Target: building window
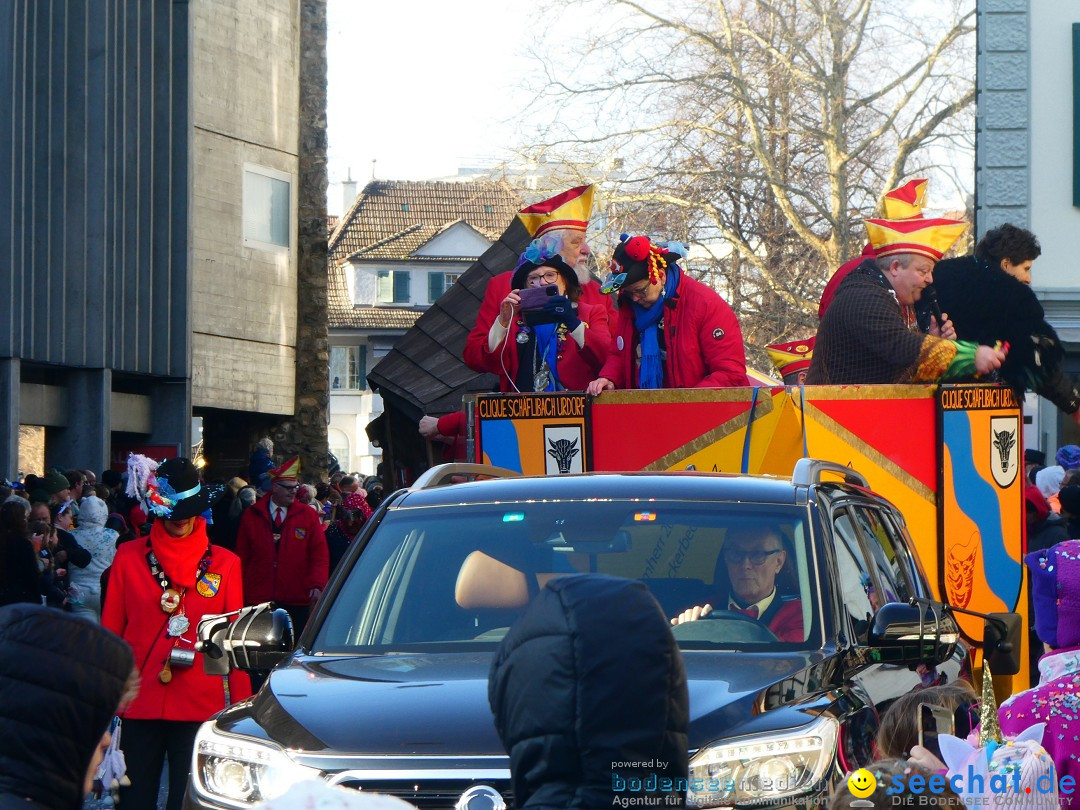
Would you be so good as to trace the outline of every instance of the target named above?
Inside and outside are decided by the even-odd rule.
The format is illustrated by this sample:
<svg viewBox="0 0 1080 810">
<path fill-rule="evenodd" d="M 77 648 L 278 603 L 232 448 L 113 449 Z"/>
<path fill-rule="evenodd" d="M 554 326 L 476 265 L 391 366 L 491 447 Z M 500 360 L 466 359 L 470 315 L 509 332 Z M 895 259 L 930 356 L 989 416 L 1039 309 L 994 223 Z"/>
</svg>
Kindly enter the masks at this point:
<svg viewBox="0 0 1080 810">
<path fill-rule="evenodd" d="M 366 346 L 332 346 L 330 350 L 330 390 L 349 391 L 358 391 L 366 389 Z"/>
<path fill-rule="evenodd" d="M 382 303 L 408 304 L 410 300 L 410 274 L 408 270 L 400 271 L 379 270 L 378 275 L 378 281 L 377 302 Z"/>
<path fill-rule="evenodd" d="M 457 273 L 428 272 L 428 299 L 430 303 L 434 303 L 445 291 L 457 281 L 461 274 Z"/>
<path fill-rule="evenodd" d="M 260 247 L 275 247 L 288 249 L 290 245 L 290 217 L 291 179 L 287 174 L 263 167 L 245 164 L 243 186 L 243 232 L 245 244 Z"/>
</svg>

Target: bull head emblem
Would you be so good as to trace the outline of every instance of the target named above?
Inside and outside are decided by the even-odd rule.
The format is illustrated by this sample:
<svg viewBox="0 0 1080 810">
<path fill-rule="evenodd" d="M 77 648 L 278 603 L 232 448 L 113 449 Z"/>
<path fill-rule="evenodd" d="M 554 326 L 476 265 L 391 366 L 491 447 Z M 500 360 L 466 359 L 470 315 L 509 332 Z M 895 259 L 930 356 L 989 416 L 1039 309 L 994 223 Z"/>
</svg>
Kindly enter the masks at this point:
<svg viewBox="0 0 1080 810">
<path fill-rule="evenodd" d="M 993 446 L 997 449 L 1002 473 L 1007 473 L 1011 451 L 1016 442 L 1016 436 L 1015 431 L 1005 430 L 1001 431 L 994 431 Z"/>
<path fill-rule="evenodd" d="M 565 474 L 570 472 L 571 460 L 581 451 L 577 446 L 578 440 L 560 439 L 552 441 L 548 440 L 549 448 L 546 452 L 554 458 L 557 464 L 560 474 Z"/>
</svg>

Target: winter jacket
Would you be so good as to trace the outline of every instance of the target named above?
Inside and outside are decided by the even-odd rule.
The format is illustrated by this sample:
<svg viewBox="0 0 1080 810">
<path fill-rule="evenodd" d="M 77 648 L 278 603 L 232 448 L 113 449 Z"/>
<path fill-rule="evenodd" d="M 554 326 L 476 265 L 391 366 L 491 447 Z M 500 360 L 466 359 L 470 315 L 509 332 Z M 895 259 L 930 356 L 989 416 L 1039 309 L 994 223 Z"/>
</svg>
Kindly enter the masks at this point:
<svg viewBox="0 0 1080 810">
<path fill-rule="evenodd" d="M 72 567 L 69 572 L 70 582 L 75 588 L 76 613 L 82 610 L 97 617 L 101 614 L 100 583 L 102 573 L 112 564 L 116 551 L 117 531 L 104 527 L 108 514 L 108 508 L 104 501 L 94 496 L 84 498 L 80 506 L 79 526 L 71 532 L 78 544 L 92 555 L 90 564 L 84 568 Z"/>
<path fill-rule="evenodd" d="M 496 650 L 489 678 L 489 699 L 499 736 L 510 757 L 512 785 L 517 808 L 609 808 L 618 797 L 652 795 L 656 806 L 684 806 L 682 793 L 668 805 L 660 793 L 616 793 L 613 779 L 685 779 L 687 772 L 688 691 L 682 659 L 667 618 L 644 584 L 603 575 L 587 574 L 561 577 L 545 585 Z"/>
<path fill-rule="evenodd" d="M 115 715 L 134 664 L 131 649 L 117 636 L 80 618 L 38 605 L 11 605 L 0 609 L 0 726 L 5 731 L 0 737 L 0 808 L 75 810 L 83 806 L 84 779 L 94 751 Z"/>
<path fill-rule="evenodd" d="M 736 317 L 730 306 L 713 290 L 683 272 L 674 296 L 664 301 L 659 301 L 653 306 L 664 306 L 663 325 L 663 340 L 666 351 L 663 362 L 665 388 L 712 388 L 745 386 L 749 384 L 746 373 L 746 361 L 741 331 Z M 634 326 L 634 310 L 629 300 L 620 300 L 610 353 L 598 376 L 610 380 L 616 389 L 637 388 L 637 337 Z"/>
<path fill-rule="evenodd" d="M 572 335 L 566 334 L 560 343 L 556 363 L 556 373 L 559 381 L 566 391 L 582 391 L 597 375 L 608 354 L 611 342 L 607 312 L 605 307 L 582 302 L 578 304 L 577 315 L 584 324 L 584 347 L 579 347 Z M 505 393 L 516 392 L 515 383 L 520 386 L 518 379 L 520 362 L 517 339 L 524 325 L 520 318 L 515 318 L 500 343 L 493 352 L 488 350 L 486 341 L 479 353 L 473 353 L 470 357 L 470 365 L 500 376 L 500 390 Z M 532 389 L 521 388 L 521 393 L 531 393 Z M 489 330 L 494 321 L 487 324 Z"/>
<path fill-rule="evenodd" d="M 161 608 L 162 585 L 152 573 L 147 557 L 151 540 L 140 538 L 121 544 L 110 569 L 108 590 L 103 607 L 101 623 L 131 644 L 141 676 L 138 696 L 126 709 L 123 716 L 130 719 L 202 722 L 227 705 L 223 677 L 207 675 L 204 671 L 202 653 L 196 653 L 192 666 L 171 666 L 171 682 L 163 684 L 158 677 L 174 646 L 191 651 L 198 623 L 204 615 L 224 613 L 240 609 L 244 604 L 239 560 L 231 551 L 211 545 L 211 561 L 203 576 L 196 581 L 197 568 L 191 572 L 189 583 L 175 583 L 174 587 L 185 586 L 181 608 L 191 624 L 178 645 L 167 634 L 168 615 Z M 246 673 L 234 671 L 229 677 L 229 698 L 232 703 L 250 696 L 250 680 Z M 204 519 L 197 518 L 193 532 L 184 540 L 205 548 L 208 544 Z"/>
<path fill-rule="evenodd" d="M 304 606 L 311 604 L 310 590 L 325 588 L 329 573 L 329 556 L 323 528 L 318 512 L 297 500 L 290 506 L 283 521 L 279 546 L 275 548 L 272 520 L 269 509 L 271 495 L 267 494 L 243 512 L 238 530 L 236 551 L 242 563 L 246 603 L 251 605 L 272 601 L 285 605 Z"/>
<path fill-rule="evenodd" d="M 941 309 L 952 321 L 959 339 L 992 346 L 998 340 L 1009 343 L 1009 351 L 998 374 L 1022 398 L 1024 390 L 1030 389 L 1048 399 L 1065 412 L 1070 414 L 1080 409 L 1080 391 L 1063 368 L 1064 348 L 1054 329 L 1046 322 L 1042 305 L 1029 285 L 973 256 L 940 261 L 933 270 L 933 283 Z"/>
<path fill-rule="evenodd" d="M 502 302 L 510 291 L 513 272 L 505 272 L 491 278 L 485 288 L 484 297 L 479 309 L 476 322 L 468 335 L 463 355 L 466 366 L 479 373 L 491 372 L 486 360 L 489 329 L 499 315 Z M 591 280 L 582 287 L 582 294 L 579 304 L 586 304 L 603 308 L 609 322 L 614 318 L 614 310 L 611 296 L 601 293 L 599 283 Z"/>
</svg>

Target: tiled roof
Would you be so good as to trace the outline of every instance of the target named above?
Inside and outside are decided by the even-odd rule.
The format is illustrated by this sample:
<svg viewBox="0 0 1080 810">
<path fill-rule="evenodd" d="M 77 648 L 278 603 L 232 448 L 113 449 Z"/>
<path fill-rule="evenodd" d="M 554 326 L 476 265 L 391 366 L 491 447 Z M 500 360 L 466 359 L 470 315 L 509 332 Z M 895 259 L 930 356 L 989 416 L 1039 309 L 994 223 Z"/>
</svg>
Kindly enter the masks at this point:
<svg viewBox="0 0 1080 810">
<path fill-rule="evenodd" d="M 347 313 L 337 319 L 331 324 L 331 328 L 387 329 L 407 330 L 413 326 L 424 310 L 420 309 L 382 306 L 355 306 Z"/>
<path fill-rule="evenodd" d="M 416 322 L 368 374 L 369 383 L 382 394 L 388 410 L 396 410 L 413 423 L 423 414 L 443 414 L 460 409 L 463 394 L 490 391 L 498 384 L 495 375 L 475 373 L 466 367 L 462 358 L 467 335 L 475 322 L 487 283 L 494 276 L 513 268 L 517 258 L 529 242 L 529 236 L 521 222 L 513 218 L 504 234 L 429 308 L 420 315 Z"/>
<path fill-rule="evenodd" d="M 354 327 L 356 310 L 350 299 L 342 265 L 350 256 L 360 253 L 364 259 L 405 258 L 448 226 L 462 220 L 493 241 L 512 221 L 522 205 L 521 198 L 504 183 L 478 182 L 449 183 L 445 182 L 372 181 L 363 190 L 329 236 L 328 318 L 330 328 Z"/>
<path fill-rule="evenodd" d="M 331 265 L 336 265 L 349 256 L 379 241 L 417 225 L 440 226 L 459 220 L 467 222 L 491 240 L 496 239 L 505 229 L 523 204 L 520 197 L 504 183 L 482 182 L 449 183 L 445 182 L 371 181 L 364 189 L 344 215 L 337 231 L 331 235 L 329 249 Z"/>
<path fill-rule="evenodd" d="M 328 237 L 332 235 L 338 223 L 340 218 L 335 215 L 327 215 L 327 233 Z"/>
</svg>

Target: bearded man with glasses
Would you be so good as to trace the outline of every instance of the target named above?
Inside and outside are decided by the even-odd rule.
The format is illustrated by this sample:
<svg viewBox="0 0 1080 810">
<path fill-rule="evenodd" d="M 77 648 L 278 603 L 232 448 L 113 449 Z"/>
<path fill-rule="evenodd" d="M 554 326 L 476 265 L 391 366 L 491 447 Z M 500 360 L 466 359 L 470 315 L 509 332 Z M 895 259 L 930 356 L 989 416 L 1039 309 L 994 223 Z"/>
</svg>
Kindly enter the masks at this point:
<svg viewBox="0 0 1080 810">
<path fill-rule="evenodd" d="M 272 490 L 243 512 L 238 529 L 236 551 L 242 562 L 244 603 L 250 605 L 272 601 L 287 611 L 292 619 L 294 632 L 298 636 L 306 623 L 312 606 L 319 598 L 329 576 L 329 553 L 319 513 L 296 500 L 300 468 L 298 456 L 269 471 L 272 484 Z"/>
<path fill-rule="evenodd" d="M 779 532 L 768 525 L 729 529 L 716 568 L 716 584 L 721 586 L 725 573 L 729 587 L 726 593 L 719 593 L 716 607 L 710 603 L 688 609 L 670 621 L 675 625 L 704 618 L 714 611 L 722 609 L 747 616 L 767 626 L 779 641 L 804 641 L 802 602 L 797 592 L 797 583 L 792 576 L 790 586 L 795 592 L 782 593 L 777 581 L 788 560 L 788 553 Z"/>
</svg>

